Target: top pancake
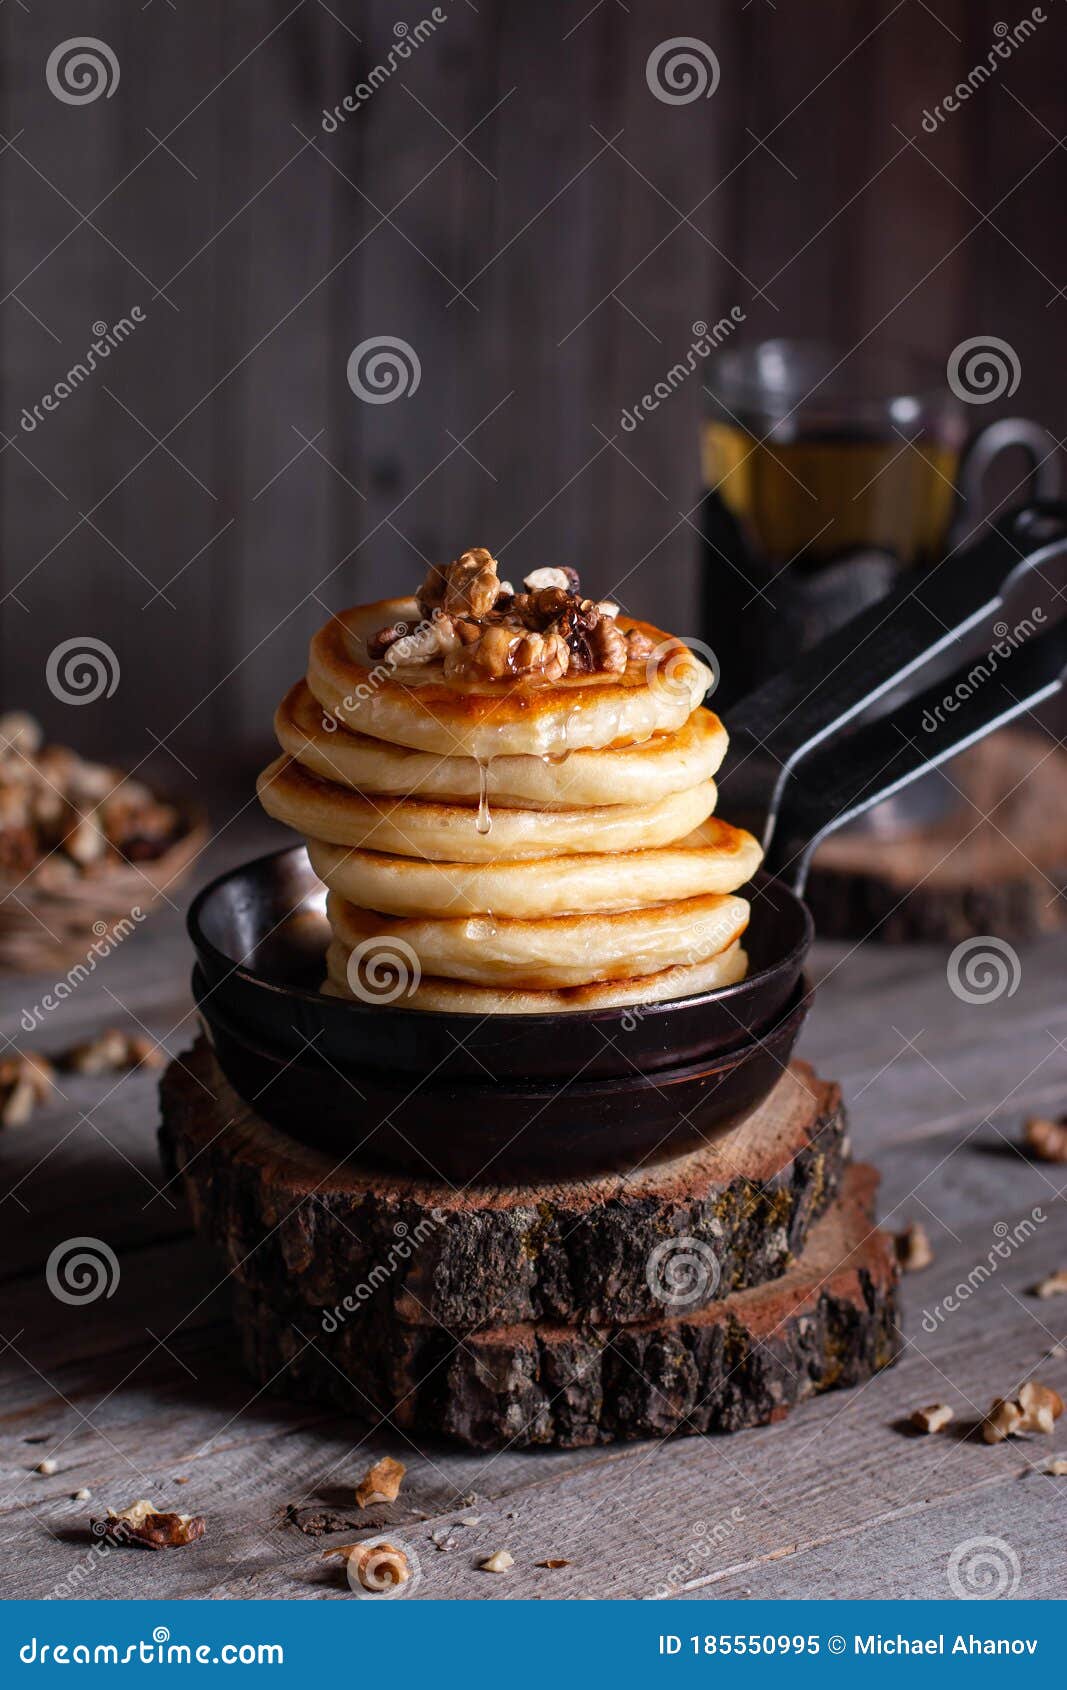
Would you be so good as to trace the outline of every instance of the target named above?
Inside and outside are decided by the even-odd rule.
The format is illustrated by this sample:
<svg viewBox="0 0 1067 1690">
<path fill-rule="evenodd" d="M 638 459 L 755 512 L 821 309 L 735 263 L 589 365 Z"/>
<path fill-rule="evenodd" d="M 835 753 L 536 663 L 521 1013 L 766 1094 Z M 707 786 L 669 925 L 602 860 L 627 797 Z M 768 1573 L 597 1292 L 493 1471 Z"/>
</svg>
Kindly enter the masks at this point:
<svg viewBox="0 0 1067 1690">
<path fill-rule="evenodd" d="M 514 808 L 554 809 L 604 805 L 654 803 L 670 794 L 697 786 L 714 776 L 723 759 L 728 744 L 726 731 L 714 712 L 699 708 L 676 733 L 660 733 L 640 743 L 615 749 L 577 751 L 556 759 L 539 756 L 495 756 L 484 769 L 472 756 L 445 756 L 390 744 L 336 725 L 328 727 L 322 709 L 303 680 L 290 689 L 275 713 L 275 731 L 282 749 L 318 777 L 366 794 L 477 804 L 483 789 L 488 803 Z"/>
<path fill-rule="evenodd" d="M 448 757 L 472 757 L 484 763 L 499 755 L 559 756 L 569 751 L 629 745 L 682 728 L 713 682 L 711 672 L 677 639 L 649 625 L 619 616 L 618 627 L 642 631 L 656 647 L 651 658 L 632 661 L 624 673 L 576 673 L 548 683 L 536 677 L 475 683 L 446 681 L 440 662 L 394 666 L 369 656 L 368 642 L 381 628 L 397 622 L 419 623 L 420 611 L 414 598 L 387 600 L 341 612 L 315 634 L 310 645 L 307 684 L 325 712 L 361 735 Z"/>
</svg>

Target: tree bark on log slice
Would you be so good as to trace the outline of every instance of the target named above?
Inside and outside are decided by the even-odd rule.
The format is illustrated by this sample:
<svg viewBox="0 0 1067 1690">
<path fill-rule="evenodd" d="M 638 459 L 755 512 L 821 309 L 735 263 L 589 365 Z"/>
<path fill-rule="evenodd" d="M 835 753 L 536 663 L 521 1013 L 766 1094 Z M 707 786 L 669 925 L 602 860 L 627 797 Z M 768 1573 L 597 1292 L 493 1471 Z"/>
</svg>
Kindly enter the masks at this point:
<svg viewBox="0 0 1067 1690">
<path fill-rule="evenodd" d="M 744 1122 L 703 1150 L 620 1175 L 525 1187 L 456 1189 L 343 1164 L 288 1137 L 257 1118 L 229 1087 L 204 1040 L 169 1068 L 162 1082 L 161 1150 L 169 1175 L 180 1174 L 199 1229 L 237 1282 L 268 1304 L 276 1295 L 315 1313 L 333 1309 L 341 1321 L 367 1307 L 381 1322 L 427 1323 L 461 1331 L 535 1321 L 630 1322 L 661 1313 L 648 1270 L 653 1253 L 683 1236 L 715 1260 L 717 1277 L 701 1300 L 772 1279 L 803 1249 L 810 1227 L 838 1193 L 848 1149 L 840 1091 L 795 1061 L 765 1103 Z"/>
<path fill-rule="evenodd" d="M 897 1268 L 891 1239 L 871 1221 L 877 1177 L 870 1168 L 852 1168 L 842 1195 L 815 1225 L 802 1255 L 779 1280 L 731 1295 L 696 1312 L 685 1309 L 626 1326 L 530 1323 L 461 1335 L 436 1325 L 393 1325 L 365 1310 L 328 1332 L 311 1323 L 308 1310 L 294 1297 L 270 1299 L 238 1285 L 236 1310 L 246 1361 L 257 1378 L 276 1389 L 337 1404 L 365 1420 L 389 1419 L 395 1427 L 449 1437 L 472 1447 L 547 1445 L 576 1448 L 614 1440 L 734 1430 L 783 1418 L 794 1404 L 820 1391 L 860 1384 L 894 1359 L 899 1346 L 895 1302 Z"/>
<path fill-rule="evenodd" d="M 946 773 L 960 791 L 960 803 L 933 828 L 895 838 L 879 838 L 870 832 L 832 836 L 819 848 L 805 893 L 821 937 L 849 939 L 875 936 L 886 942 L 958 942 L 978 934 L 992 933 L 1009 940 L 1023 940 L 1067 925 L 1067 848 L 1067 754 L 1040 735 L 1008 729 L 998 733 L 952 762 Z"/>
</svg>

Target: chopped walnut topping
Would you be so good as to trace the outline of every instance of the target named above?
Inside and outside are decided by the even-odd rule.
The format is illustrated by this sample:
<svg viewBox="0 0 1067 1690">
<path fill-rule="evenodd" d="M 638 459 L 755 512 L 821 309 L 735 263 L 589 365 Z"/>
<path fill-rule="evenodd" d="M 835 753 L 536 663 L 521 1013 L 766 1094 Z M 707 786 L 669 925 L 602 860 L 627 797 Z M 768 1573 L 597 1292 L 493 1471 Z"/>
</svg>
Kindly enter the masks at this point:
<svg viewBox="0 0 1067 1690">
<path fill-rule="evenodd" d="M 577 589 L 577 577 L 573 589 L 566 569 L 555 567 L 543 567 L 535 570 L 523 578 L 523 586 L 531 593 L 548 588 L 560 589 L 565 593 Z"/>
<path fill-rule="evenodd" d="M 500 1574 L 507 1572 L 514 1564 L 514 1559 L 506 1549 L 499 1549 L 480 1563 L 480 1570 Z"/>
<path fill-rule="evenodd" d="M 917 1429 L 925 1433 L 935 1433 L 941 1430 L 953 1420 L 953 1411 L 947 1404 L 935 1404 L 927 1407 L 916 1409 L 911 1416 L 911 1423 Z"/>
<path fill-rule="evenodd" d="M 595 668 L 610 673 L 625 673 L 629 658 L 627 639 L 611 619 L 598 621 L 590 636 Z"/>
<path fill-rule="evenodd" d="M 363 1588 L 372 1592 L 380 1592 L 408 1581 L 411 1576 L 411 1568 L 403 1549 L 383 1541 L 375 1543 L 355 1543 L 337 1546 L 323 1552 L 323 1559 L 341 1555 L 345 1562 L 351 1582 L 353 1575 Z"/>
<path fill-rule="evenodd" d="M 1027 1146 L 1039 1159 L 1057 1163 L 1067 1163 L 1067 1119 L 1054 1120 L 1034 1117 L 1027 1120 L 1025 1128 L 1025 1138 Z"/>
<path fill-rule="evenodd" d="M 355 1498 L 357 1504 L 362 1510 L 373 1504 L 390 1503 L 396 1500 L 406 1469 L 404 1464 L 389 1457 L 384 1457 L 369 1468 L 356 1489 Z"/>
<path fill-rule="evenodd" d="M 118 1544 L 135 1544 L 154 1550 L 185 1546 L 203 1537 L 205 1529 L 205 1517 L 157 1510 L 149 1500 L 138 1500 L 119 1513 L 109 1509 L 106 1519 L 91 1520 L 93 1534 Z"/>
<path fill-rule="evenodd" d="M 473 548 L 442 568 L 433 564 L 417 595 L 420 607 L 427 617 L 435 610 L 484 618 L 493 609 L 500 592 L 497 562 L 485 548 Z"/>
<path fill-rule="evenodd" d="M 934 1259 L 934 1253 L 927 1234 L 921 1223 L 912 1221 L 895 1239 L 896 1252 L 899 1263 L 904 1271 L 919 1271 L 931 1265 Z"/>
<path fill-rule="evenodd" d="M 1036 1295 L 1043 1300 L 1056 1295 L 1067 1294 L 1067 1269 L 1061 1269 L 1047 1277 L 1036 1286 Z"/>
<path fill-rule="evenodd" d="M 641 631 L 637 629 L 629 629 L 626 635 L 628 652 L 630 660 L 645 660 L 652 655 L 655 647 L 651 639 Z"/>
</svg>

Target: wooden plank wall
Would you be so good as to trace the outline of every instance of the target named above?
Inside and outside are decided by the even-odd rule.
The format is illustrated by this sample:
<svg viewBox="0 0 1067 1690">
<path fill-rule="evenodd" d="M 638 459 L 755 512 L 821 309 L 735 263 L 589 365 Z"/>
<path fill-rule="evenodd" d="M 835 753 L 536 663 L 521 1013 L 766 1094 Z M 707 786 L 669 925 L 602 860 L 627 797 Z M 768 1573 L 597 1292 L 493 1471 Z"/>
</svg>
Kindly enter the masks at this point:
<svg viewBox="0 0 1067 1690">
<path fill-rule="evenodd" d="M 3 703 L 38 709 L 53 732 L 85 747 L 143 756 L 159 735 L 186 761 L 266 742 L 271 706 L 324 609 L 393 589 L 430 557 L 482 540 L 501 550 L 512 574 L 552 558 L 584 562 L 600 586 L 622 580 L 626 605 L 695 634 L 697 423 L 705 395 L 693 379 L 634 434 L 619 433 L 619 414 L 689 348 L 693 322 L 741 306 L 746 336 L 831 332 L 853 344 L 870 331 L 938 357 L 968 334 L 997 333 L 1017 349 L 1024 376 L 1011 406 L 1067 432 L 1059 370 L 1066 283 L 1062 63 L 1067 23 L 1057 12 L 960 114 L 929 137 L 921 114 L 988 52 L 1002 10 L 991 0 L 670 1 L 452 0 L 444 21 L 356 117 L 326 134 L 320 116 L 388 54 L 399 21 L 414 27 L 431 9 L 360 0 L 227 0 L 225 7 L 60 0 L 1 9 L 3 302 L 0 318 L 2 669 Z M 78 711 L 50 697 L 43 667 L 57 641 L 91 633 L 118 652 L 122 679 L 112 698 Z M 715 48 L 722 75 L 713 99 L 673 108 L 650 97 L 644 65 L 657 42 L 691 34 Z M 390 405 L 361 404 L 345 382 L 349 350 L 381 333 L 408 340 L 422 364 L 419 391 Z M 122 67 L 113 97 L 69 106 L 48 92 L 44 69 L 53 45 L 76 34 L 103 38 Z M 18 420 L 88 347 L 94 321 L 112 322 L 138 303 L 147 319 L 99 372 L 29 435 Z"/>
</svg>

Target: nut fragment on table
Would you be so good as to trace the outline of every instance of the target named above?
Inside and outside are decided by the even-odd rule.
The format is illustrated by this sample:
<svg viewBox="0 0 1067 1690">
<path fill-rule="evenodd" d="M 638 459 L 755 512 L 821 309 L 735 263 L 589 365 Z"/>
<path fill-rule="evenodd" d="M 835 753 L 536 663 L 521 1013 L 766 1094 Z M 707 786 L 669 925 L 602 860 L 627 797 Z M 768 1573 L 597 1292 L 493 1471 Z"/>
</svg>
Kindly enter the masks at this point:
<svg viewBox="0 0 1067 1690">
<path fill-rule="evenodd" d="M 1039 1159 L 1056 1163 L 1067 1163 L 1067 1117 L 1056 1120 L 1038 1117 L 1032 1117 L 1026 1121 L 1024 1132 L 1026 1145 Z"/>
<path fill-rule="evenodd" d="M 925 1229 L 920 1222 L 910 1222 L 903 1231 L 895 1236 L 895 1244 L 898 1261 L 904 1271 L 918 1271 L 930 1266 L 934 1259 L 934 1253 Z"/>
<path fill-rule="evenodd" d="M 562 1558 L 548 1558 L 535 1563 L 538 1568 L 555 1569 L 563 1568 L 572 1564 L 569 1560 Z"/>
<path fill-rule="evenodd" d="M 57 1472 L 58 1468 L 58 1462 L 53 1458 L 46 1458 L 37 1465 L 35 1470 L 39 1475 L 46 1476 L 51 1476 Z"/>
<path fill-rule="evenodd" d="M 48 1060 L 36 1053 L 20 1053 L 0 1061 L 0 1126 L 21 1126 L 29 1120 L 35 1108 L 47 1101 L 54 1087 L 54 1072 Z"/>
<path fill-rule="evenodd" d="M 953 1420 L 953 1411 L 948 1405 L 939 1403 L 916 1409 L 911 1416 L 911 1423 L 917 1429 L 925 1433 L 935 1433 L 941 1430 Z"/>
<path fill-rule="evenodd" d="M 1020 1429 L 1023 1416 L 1022 1410 L 1017 1403 L 1008 1399 L 997 1397 L 993 1401 L 982 1425 L 982 1435 L 985 1442 L 991 1444 L 1000 1442 L 1014 1435 Z"/>
<path fill-rule="evenodd" d="M 508 1571 L 514 1564 L 514 1559 L 506 1549 L 500 1549 L 479 1563 L 480 1570 L 498 1574 L 502 1574 Z"/>
<path fill-rule="evenodd" d="M 142 1034 L 128 1034 L 116 1028 L 108 1028 L 87 1042 L 78 1045 L 65 1052 L 60 1061 L 64 1070 L 87 1076 L 96 1076 L 142 1066 L 154 1068 L 162 1066 L 164 1059 L 163 1053 L 150 1037 Z"/>
<path fill-rule="evenodd" d="M 1036 1432 L 1047 1435 L 1053 1431 L 1055 1422 L 1063 1413 L 1063 1402 L 1057 1392 L 1035 1380 L 1028 1380 L 1020 1389 L 1015 1399 L 995 1398 L 982 1425 L 983 1441 L 993 1444 L 1024 1432 Z"/>
<path fill-rule="evenodd" d="M 205 1517 L 157 1510 L 151 1501 L 140 1499 L 119 1512 L 109 1509 L 106 1519 L 93 1519 L 90 1523 L 93 1534 L 116 1544 L 134 1544 L 154 1550 L 185 1546 L 201 1538 L 205 1534 Z"/>
<path fill-rule="evenodd" d="M 1040 1282 L 1035 1289 L 1037 1296 L 1042 1299 L 1047 1299 L 1056 1295 L 1067 1294 L 1067 1269 L 1060 1269 Z"/>
<path fill-rule="evenodd" d="M 1044 1470 L 1047 1475 L 1054 1476 L 1067 1476 L 1067 1458 L 1063 1457 L 1056 1457 L 1049 1460 Z"/>
<path fill-rule="evenodd" d="M 386 1456 L 370 1467 L 356 1488 L 355 1499 L 359 1508 L 366 1508 L 374 1504 L 390 1503 L 396 1500 L 406 1469 L 405 1464 Z"/>
<path fill-rule="evenodd" d="M 403 1549 L 383 1541 L 375 1543 L 354 1543 L 336 1546 L 323 1552 L 323 1559 L 338 1555 L 344 1559 L 350 1580 L 354 1576 L 365 1590 L 378 1593 L 406 1582 L 411 1578 L 411 1568 Z"/>
</svg>

